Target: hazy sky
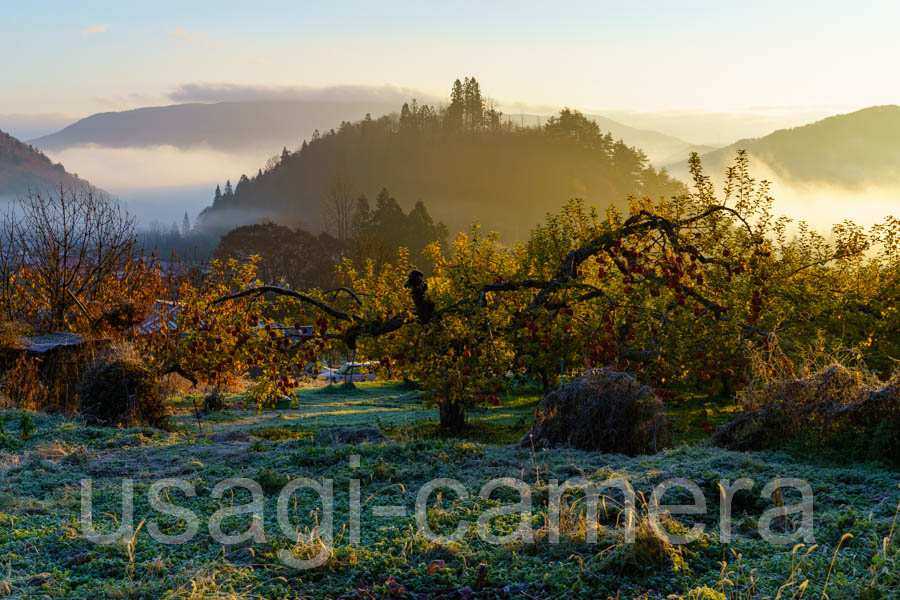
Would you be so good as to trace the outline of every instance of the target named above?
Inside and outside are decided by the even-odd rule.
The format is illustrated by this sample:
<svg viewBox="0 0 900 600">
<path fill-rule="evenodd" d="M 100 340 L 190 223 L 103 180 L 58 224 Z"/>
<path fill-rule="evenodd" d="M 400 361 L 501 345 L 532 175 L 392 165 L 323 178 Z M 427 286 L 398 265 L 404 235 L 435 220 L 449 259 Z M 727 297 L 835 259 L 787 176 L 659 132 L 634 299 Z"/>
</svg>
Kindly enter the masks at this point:
<svg viewBox="0 0 900 600">
<path fill-rule="evenodd" d="M 724 110 L 762 106 L 848 109 L 900 101 L 900 79 L 895 72 L 900 51 L 900 1 L 719 1 L 565 2 L 329 2 L 164 2 L 60 2 L 0 0 L 0 114 L 63 114 L 68 116 L 173 102 L 171 95 L 181 85 L 196 83 L 237 83 L 245 85 L 398 85 L 444 96 L 453 78 L 474 73 L 487 94 L 512 107 L 520 100 L 535 104 L 646 110 L 685 108 Z"/>
</svg>

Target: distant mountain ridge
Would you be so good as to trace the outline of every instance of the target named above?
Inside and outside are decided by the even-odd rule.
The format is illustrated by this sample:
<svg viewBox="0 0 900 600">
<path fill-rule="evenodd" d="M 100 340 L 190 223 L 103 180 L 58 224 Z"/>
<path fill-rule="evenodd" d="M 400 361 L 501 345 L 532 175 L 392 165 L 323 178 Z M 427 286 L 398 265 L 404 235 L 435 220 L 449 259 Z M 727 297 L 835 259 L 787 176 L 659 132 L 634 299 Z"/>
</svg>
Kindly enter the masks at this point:
<svg viewBox="0 0 900 600">
<path fill-rule="evenodd" d="M 197 227 L 221 234 L 235 226 L 268 218 L 291 225 L 301 224 L 315 231 L 323 229 L 323 202 L 333 195 L 336 181 L 352 190 L 342 195 L 375 197 L 384 187 L 406 207 L 421 199 L 433 216 L 446 224 L 451 232 L 468 230 L 474 220 L 502 234 L 507 242 L 525 239 L 534 224 L 572 198 L 581 198 L 594 206 L 625 205 L 629 195 L 668 196 L 684 192 L 684 186 L 650 165 L 643 153 L 610 134 L 578 112 L 565 110 L 539 128 L 524 128 L 495 121 L 473 127 L 461 115 L 451 107 L 437 111 L 430 107 L 411 108 L 405 104 L 398 119 L 396 113 L 346 124 L 337 131 L 315 138 L 296 152 L 287 151 L 252 177 L 241 176 L 232 192 L 231 187 L 198 217 Z"/>
<path fill-rule="evenodd" d="M 700 155 L 706 171 L 718 175 L 731 165 L 738 150 L 746 150 L 751 158 L 751 169 L 754 160 L 763 163 L 772 170 L 777 178 L 792 182 L 837 185 L 850 187 L 871 184 L 900 183 L 900 105 L 871 106 L 851 113 L 832 116 L 803 126 L 779 130 L 761 138 L 744 139 L 726 147 Z M 683 176 L 683 165 L 670 164 L 670 171 Z"/>
<path fill-rule="evenodd" d="M 654 165 L 660 166 L 679 161 L 686 161 L 692 152 L 705 153 L 715 150 L 713 146 L 692 143 L 674 136 L 651 130 L 634 128 L 604 116 L 589 114 L 587 117 L 595 121 L 602 130 L 609 131 L 615 138 L 624 140 L 628 145 L 633 146 L 643 151 Z"/>
<path fill-rule="evenodd" d="M 13 197 L 26 193 L 29 189 L 61 186 L 76 189 L 89 185 L 88 183 L 67 172 L 61 164 L 55 164 L 41 152 L 0 130 L 0 197 Z"/>
<path fill-rule="evenodd" d="M 226 151 L 238 151 L 250 148 L 264 148 L 274 153 L 283 146 L 295 148 L 316 129 L 323 131 L 338 127 L 342 121 L 359 120 L 369 113 L 376 115 L 396 109 L 396 105 L 375 101 L 365 102 L 353 101 L 259 100 L 255 101 L 180 104 L 94 114 L 78 121 L 53 134 L 35 139 L 30 142 L 45 151 L 55 151 L 71 147 L 93 144 L 114 148 L 171 145 L 180 148 L 205 146 Z"/>
<path fill-rule="evenodd" d="M 167 145 L 183 148 L 207 146 L 227 151 L 249 148 L 263 148 L 274 153 L 283 147 L 296 148 L 302 139 L 308 139 L 316 129 L 323 133 L 345 121 L 358 121 L 368 113 L 375 117 L 397 111 L 397 106 L 383 101 L 252 100 L 229 102 L 180 104 L 95 114 L 80 120 L 55 133 L 31 141 L 35 146 L 50 151 L 90 144 L 116 148 Z M 659 165 L 686 159 L 692 151 L 709 152 L 713 147 L 693 144 L 679 138 L 654 131 L 634 128 L 600 115 L 587 115 L 616 138 L 645 152 L 651 163 Z M 549 115 L 523 114 L 506 114 L 504 120 L 532 127 L 546 121 Z"/>
</svg>

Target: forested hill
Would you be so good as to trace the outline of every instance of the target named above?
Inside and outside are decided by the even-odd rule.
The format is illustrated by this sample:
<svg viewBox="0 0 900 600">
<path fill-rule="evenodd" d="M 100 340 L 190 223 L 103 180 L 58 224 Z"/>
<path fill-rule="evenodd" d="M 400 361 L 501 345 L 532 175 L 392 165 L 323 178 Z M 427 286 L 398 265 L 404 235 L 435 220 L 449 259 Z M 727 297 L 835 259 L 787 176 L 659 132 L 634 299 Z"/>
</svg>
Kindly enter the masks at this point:
<svg viewBox="0 0 900 600">
<path fill-rule="evenodd" d="M 702 156 L 704 167 L 710 172 L 720 172 L 730 165 L 738 149 L 744 149 L 755 159 L 764 163 L 771 168 L 779 179 L 804 183 L 815 183 L 847 186 L 893 184 L 900 182 L 900 105 L 887 105 L 867 108 L 851 113 L 833 116 L 808 125 L 776 131 L 762 138 L 742 140 L 732 145 Z"/>
<path fill-rule="evenodd" d="M 62 185 L 67 188 L 80 188 L 88 183 L 67 172 L 61 164 L 55 164 L 41 152 L 0 130 L 0 197 L 15 197 L 25 193 L 31 189 Z"/>
<path fill-rule="evenodd" d="M 565 110 L 539 128 L 521 128 L 506 122 L 482 100 L 476 86 L 473 94 L 469 80 L 464 86 L 457 81 L 449 106 L 440 109 L 408 103 L 396 114 L 344 124 L 337 130 L 315 135 L 296 152 L 286 150 L 251 179 L 243 175 L 232 190 L 230 184 L 200 216 L 199 228 L 218 232 L 266 217 L 291 225 L 302 224 L 313 230 L 322 229 L 325 204 L 336 201 L 335 187 L 340 187 L 340 195 L 375 197 L 380 189 L 387 187 L 406 209 L 422 199 L 435 219 L 444 222 L 452 232 L 468 228 L 474 219 L 510 240 L 524 239 L 534 223 L 572 197 L 581 197 L 598 206 L 624 204 L 629 195 L 661 196 L 681 193 L 683 185 L 651 167 L 643 153 L 602 132 L 596 124 L 576 111 Z"/>
<path fill-rule="evenodd" d="M 335 126 L 344 119 L 361 117 L 368 111 L 386 112 L 393 109 L 393 104 L 380 100 L 354 102 L 346 101 L 271 101 L 222 102 L 213 104 L 184 104 L 142 108 L 118 112 L 99 113 L 80 120 L 55 133 L 31 141 L 34 145 L 48 151 L 93 144 L 111 148 L 142 147 L 166 145 L 184 149 L 202 147 L 231 152 L 279 147 L 287 140 L 299 140 L 315 128 Z"/>
</svg>

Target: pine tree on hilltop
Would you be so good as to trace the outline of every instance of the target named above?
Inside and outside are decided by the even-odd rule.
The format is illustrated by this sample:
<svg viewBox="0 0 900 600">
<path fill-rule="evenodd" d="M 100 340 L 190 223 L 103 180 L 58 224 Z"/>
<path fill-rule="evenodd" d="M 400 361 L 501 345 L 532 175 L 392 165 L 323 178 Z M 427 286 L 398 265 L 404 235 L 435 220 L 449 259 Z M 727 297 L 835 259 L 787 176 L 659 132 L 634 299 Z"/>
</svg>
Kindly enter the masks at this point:
<svg viewBox="0 0 900 600">
<path fill-rule="evenodd" d="M 451 90 L 450 103 L 447 109 L 445 122 L 450 130 L 459 131 L 463 129 L 465 113 L 465 94 L 462 82 L 458 79 L 456 79 Z"/>
<path fill-rule="evenodd" d="M 479 84 L 474 77 L 465 79 L 463 95 L 464 95 L 464 101 L 466 129 L 469 131 L 477 131 L 482 127 L 484 116 L 484 102 L 481 93 Z"/>
</svg>

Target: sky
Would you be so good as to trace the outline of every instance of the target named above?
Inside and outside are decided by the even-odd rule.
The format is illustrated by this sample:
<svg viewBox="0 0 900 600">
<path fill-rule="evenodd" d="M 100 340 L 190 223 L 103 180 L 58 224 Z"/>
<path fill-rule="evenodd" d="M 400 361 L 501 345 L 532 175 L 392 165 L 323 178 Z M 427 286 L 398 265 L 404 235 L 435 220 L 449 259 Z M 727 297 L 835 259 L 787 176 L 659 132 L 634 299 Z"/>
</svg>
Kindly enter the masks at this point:
<svg viewBox="0 0 900 600">
<path fill-rule="evenodd" d="M 443 98 L 454 77 L 476 75 L 486 93 L 512 111 L 541 105 L 643 111 L 686 109 L 712 111 L 822 109 L 835 112 L 900 101 L 900 78 L 894 73 L 900 50 L 900 3 L 895 0 L 743 2 L 658 1 L 482 2 L 371 2 L 228 2 L 224 1 L 84 2 L 0 0 L 0 115 L 63 120 L 99 112 L 184 101 L 190 86 L 238 85 L 276 91 L 280 86 L 400 86 Z"/>
</svg>

